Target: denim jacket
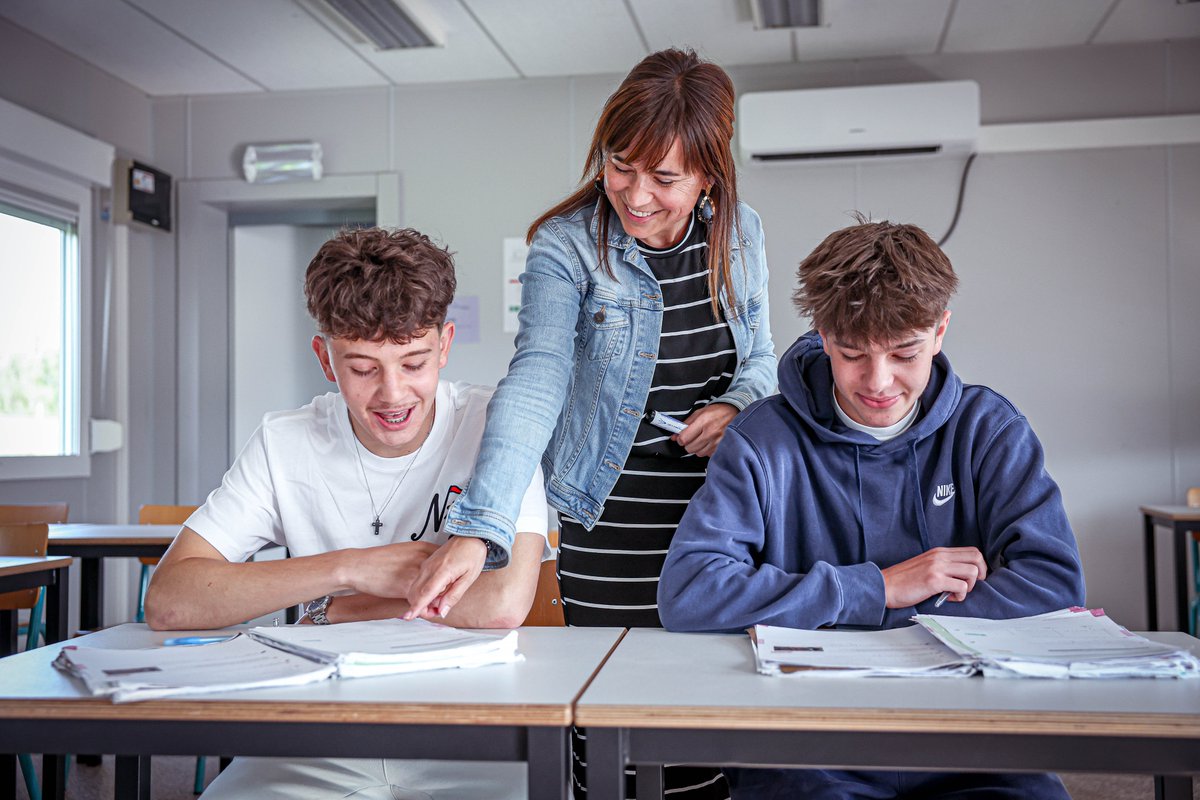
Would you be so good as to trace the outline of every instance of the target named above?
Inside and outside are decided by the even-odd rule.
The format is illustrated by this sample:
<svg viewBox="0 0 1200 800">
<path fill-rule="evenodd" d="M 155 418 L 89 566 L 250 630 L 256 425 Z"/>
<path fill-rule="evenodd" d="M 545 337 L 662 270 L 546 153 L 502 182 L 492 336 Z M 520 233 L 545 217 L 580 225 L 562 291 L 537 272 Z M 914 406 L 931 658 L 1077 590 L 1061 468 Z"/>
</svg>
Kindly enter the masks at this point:
<svg viewBox="0 0 1200 800">
<path fill-rule="evenodd" d="M 609 264 L 615 276 L 610 278 L 598 264 L 596 207 L 546 221 L 535 233 L 522 277 L 522 298 L 515 354 L 490 403 L 485 431 L 471 483 L 450 511 L 445 527 L 450 534 L 482 537 L 505 549 L 489 548 L 487 569 L 506 565 L 522 494 L 541 459 L 549 504 L 580 521 L 588 530 L 594 525 L 630 451 L 647 399 L 655 367 L 663 313 L 661 288 L 632 237 L 625 233 L 614 212 L 608 228 Z M 749 206 L 739 203 L 740 239 L 735 228 L 731 245 L 731 272 L 736 302 L 731 303 L 722 289 L 719 299 L 735 343 L 738 365 L 727 393 L 715 399 L 741 409 L 776 389 L 776 363 L 768 316 L 768 276 L 761 221 Z"/>
</svg>

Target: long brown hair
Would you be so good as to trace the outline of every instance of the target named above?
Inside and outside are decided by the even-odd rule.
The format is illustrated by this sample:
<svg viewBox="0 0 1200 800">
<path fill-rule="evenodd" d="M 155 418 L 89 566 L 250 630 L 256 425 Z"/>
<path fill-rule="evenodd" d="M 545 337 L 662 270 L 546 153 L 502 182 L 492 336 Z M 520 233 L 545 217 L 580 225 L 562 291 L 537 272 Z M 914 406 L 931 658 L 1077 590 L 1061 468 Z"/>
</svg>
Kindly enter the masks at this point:
<svg viewBox="0 0 1200 800">
<path fill-rule="evenodd" d="M 736 171 L 730 148 L 733 131 L 735 92 L 730 78 L 718 65 L 701 60 L 693 50 L 668 49 L 651 54 L 635 66 L 605 104 L 592 137 L 579 188 L 535 220 L 527 232 L 527 242 L 531 242 L 537 229 L 551 217 L 569 215 L 595 203 L 598 217 L 598 255 L 601 268 L 612 278 L 607 249 L 610 208 L 605 193 L 594 186 L 593 181 L 603 170 L 606 154 L 621 152 L 626 163 L 660 164 L 677 138 L 681 144 L 684 168 L 713 181 L 709 193 L 715 212 L 708 229 L 709 286 L 714 317 L 719 317 L 718 291 L 723 287 L 730 302 L 735 302 L 730 265 L 730 238 L 735 228 L 741 233 L 737 215 Z"/>
</svg>

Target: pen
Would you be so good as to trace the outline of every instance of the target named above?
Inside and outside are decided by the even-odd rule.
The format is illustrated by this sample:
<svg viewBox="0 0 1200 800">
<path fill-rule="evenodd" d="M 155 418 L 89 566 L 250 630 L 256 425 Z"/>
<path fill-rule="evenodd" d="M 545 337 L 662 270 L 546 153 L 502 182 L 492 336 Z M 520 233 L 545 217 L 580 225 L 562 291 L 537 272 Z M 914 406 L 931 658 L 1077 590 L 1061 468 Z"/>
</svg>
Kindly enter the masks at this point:
<svg viewBox="0 0 1200 800">
<path fill-rule="evenodd" d="M 674 434 L 680 433 L 687 429 L 687 425 L 675 418 L 663 414 L 657 411 L 646 411 L 643 416 L 644 420 L 651 425 L 665 431 Z"/>
<path fill-rule="evenodd" d="M 165 646 L 184 646 L 201 645 L 225 641 L 233 638 L 233 635 L 216 635 L 214 636 L 191 636 L 177 637 L 164 640 L 162 644 Z"/>
<path fill-rule="evenodd" d="M 952 592 L 946 591 L 941 593 L 941 594 L 935 602 L 934 608 L 940 608 L 944 603 L 950 596 Z"/>
</svg>

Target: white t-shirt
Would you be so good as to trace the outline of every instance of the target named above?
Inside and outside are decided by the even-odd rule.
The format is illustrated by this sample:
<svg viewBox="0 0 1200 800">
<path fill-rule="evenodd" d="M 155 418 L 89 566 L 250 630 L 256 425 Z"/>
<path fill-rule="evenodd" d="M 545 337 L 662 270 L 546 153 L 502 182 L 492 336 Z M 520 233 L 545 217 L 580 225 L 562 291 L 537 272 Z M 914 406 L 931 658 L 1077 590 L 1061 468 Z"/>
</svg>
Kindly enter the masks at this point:
<svg viewBox="0 0 1200 800">
<path fill-rule="evenodd" d="M 206 502 L 185 522 L 232 563 L 244 561 L 267 544 L 285 545 L 293 557 L 306 556 L 347 548 L 364 548 L 396 542 L 424 541 L 440 544 L 447 538 L 441 528 L 447 511 L 467 487 L 483 433 L 487 406 L 494 388 L 440 380 L 436 392 L 434 426 L 418 452 L 397 458 L 381 458 L 359 445 L 350 425 L 348 410 L 340 393 L 326 393 L 299 409 L 268 414 Z M 546 536 L 548 516 L 540 467 L 525 493 L 515 530 Z M 375 513 L 364 482 L 364 470 L 383 524 L 377 536 L 374 527 Z M 385 508 L 380 508 L 399 480 L 399 486 Z M 543 560 L 551 555 L 548 543 L 543 547 Z"/>
</svg>

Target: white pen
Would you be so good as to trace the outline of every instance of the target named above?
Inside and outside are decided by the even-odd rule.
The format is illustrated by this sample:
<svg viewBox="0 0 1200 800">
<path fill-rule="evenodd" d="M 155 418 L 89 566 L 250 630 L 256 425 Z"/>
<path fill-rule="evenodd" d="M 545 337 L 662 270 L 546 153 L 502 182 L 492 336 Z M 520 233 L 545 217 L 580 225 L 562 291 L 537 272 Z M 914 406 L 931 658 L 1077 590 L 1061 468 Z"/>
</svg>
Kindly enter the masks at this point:
<svg viewBox="0 0 1200 800">
<path fill-rule="evenodd" d="M 681 433 L 687 428 L 687 424 L 682 422 L 676 418 L 665 415 L 660 412 L 647 410 L 642 417 L 646 422 L 655 427 L 673 434 Z"/>
<path fill-rule="evenodd" d="M 934 608 L 940 608 L 944 603 L 951 595 L 951 592 L 947 591 L 941 593 L 941 594 L 935 602 Z"/>
</svg>

